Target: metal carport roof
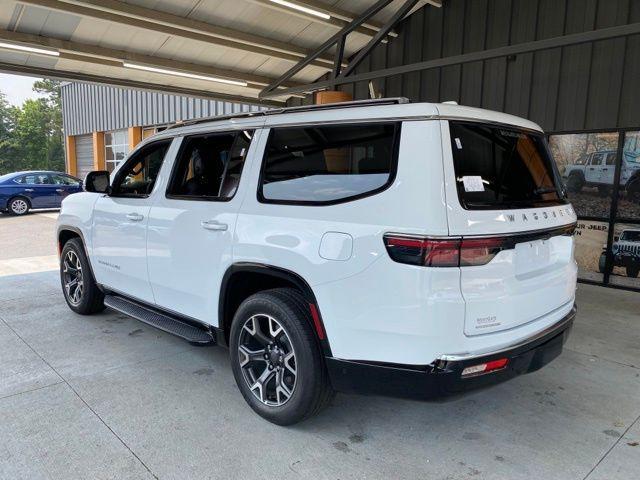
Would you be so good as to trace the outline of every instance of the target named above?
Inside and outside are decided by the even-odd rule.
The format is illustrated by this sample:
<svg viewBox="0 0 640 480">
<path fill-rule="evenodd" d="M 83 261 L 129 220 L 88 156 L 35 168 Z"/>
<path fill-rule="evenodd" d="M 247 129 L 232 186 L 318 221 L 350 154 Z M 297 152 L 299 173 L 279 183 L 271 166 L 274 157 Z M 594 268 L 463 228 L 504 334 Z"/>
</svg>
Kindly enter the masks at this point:
<svg viewBox="0 0 640 480">
<path fill-rule="evenodd" d="M 114 0 L 0 0 L 0 71 L 96 82 L 255 103 L 259 92 L 376 2 L 372 0 L 228 0 L 135 0 L 126 2 Z M 344 58 L 348 58 L 364 46 L 403 4 L 405 0 L 395 0 L 347 37 Z M 330 50 L 292 77 L 283 87 L 312 82 L 333 70 L 334 52 Z M 441 0 L 420 0 L 413 10 L 428 4 L 439 5 Z M 265 103 L 281 102 L 287 99 L 280 97 Z"/>
</svg>

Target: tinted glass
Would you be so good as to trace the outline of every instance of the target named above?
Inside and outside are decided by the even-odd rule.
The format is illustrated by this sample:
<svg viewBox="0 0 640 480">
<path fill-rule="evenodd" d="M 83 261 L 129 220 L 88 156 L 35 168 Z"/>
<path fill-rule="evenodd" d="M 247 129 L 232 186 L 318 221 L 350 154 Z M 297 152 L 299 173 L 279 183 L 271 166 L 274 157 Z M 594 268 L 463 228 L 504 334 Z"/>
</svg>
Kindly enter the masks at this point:
<svg viewBox="0 0 640 480">
<path fill-rule="evenodd" d="M 113 184 L 113 195 L 134 196 L 145 196 L 151 193 L 163 162 L 171 140 L 166 140 L 153 143 L 144 147 L 139 151 L 134 154 L 117 174 Z"/>
<path fill-rule="evenodd" d="M 185 139 L 167 193 L 170 196 L 185 198 L 214 199 L 229 199 L 234 196 L 239 184 L 244 162 L 254 133 L 250 131 L 236 132 L 196 136 Z"/>
<path fill-rule="evenodd" d="M 269 201 L 324 203 L 344 200 L 380 190 L 390 182 L 396 164 L 395 145 L 400 129 L 399 124 L 385 124 L 276 128 L 271 131 L 263 167 L 261 193 L 263 199 Z"/>
<path fill-rule="evenodd" d="M 476 123 L 450 122 L 451 142 L 459 197 L 463 206 L 468 209 L 521 208 L 565 203 L 561 196 L 553 162 L 549 154 L 543 135 L 530 133 L 509 128 L 486 125 Z"/>
<path fill-rule="evenodd" d="M 47 185 L 52 184 L 52 181 L 48 174 L 28 174 L 30 175 L 25 175 L 16 179 L 16 182 L 21 184 L 38 185 Z"/>
<path fill-rule="evenodd" d="M 58 185 L 77 186 L 79 185 L 79 182 L 73 178 L 67 176 L 61 175 L 52 175 L 53 183 Z"/>
</svg>

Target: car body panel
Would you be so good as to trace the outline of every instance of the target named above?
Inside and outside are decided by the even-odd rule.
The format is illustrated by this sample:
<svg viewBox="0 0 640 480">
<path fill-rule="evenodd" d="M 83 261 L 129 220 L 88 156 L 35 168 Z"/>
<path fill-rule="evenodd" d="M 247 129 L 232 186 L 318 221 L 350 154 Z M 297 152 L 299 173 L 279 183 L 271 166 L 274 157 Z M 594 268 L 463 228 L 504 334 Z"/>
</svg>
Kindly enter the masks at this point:
<svg viewBox="0 0 640 480">
<path fill-rule="evenodd" d="M 0 210 L 7 209 L 9 200 L 17 196 L 23 197 L 29 200 L 31 208 L 37 209 L 42 208 L 60 208 L 62 200 L 68 195 L 82 191 L 82 182 L 78 179 L 64 173 L 47 171 L 24 171 L 5 175 L 0 182 Z M 62 176 L 76 182 L 76 185 L 59 185 L 54 183 L 53 176 Z M 27 183 L 17 183 L 23 178 Z"/>
</svg>

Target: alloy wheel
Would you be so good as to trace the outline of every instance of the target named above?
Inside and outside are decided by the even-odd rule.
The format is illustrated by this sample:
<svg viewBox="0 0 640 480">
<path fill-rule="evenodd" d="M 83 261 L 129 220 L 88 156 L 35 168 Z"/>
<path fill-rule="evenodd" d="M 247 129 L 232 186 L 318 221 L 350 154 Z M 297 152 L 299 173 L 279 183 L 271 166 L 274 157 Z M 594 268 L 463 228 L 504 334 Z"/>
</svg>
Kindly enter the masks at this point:
<svg viewBox="0 0 640 480">
<path fill-rule="evenodd" d="M 265 314 L 257 314 L 249 318 L 242 327 L 238 344 L 238 356 L 243 378 L 253 395 L 265 405 L 278 407 L 284 405 L 292 396 L 295 390 L 297 377 L 295 352 L 289 336 L 283 326 L 274 318 Z"/>
<path fill-rule="evenodd" d="M 82 267 L 79 257 L 73 250 L 69 250 L 66 254 L 63 261 L 63 275 L 65 291 L 68 300 L 75 306 L 79 305 L 82 299 L 84 285 Z"/>
<path fill-rule="evenodd" d="M 21 215 L 25 213 L 28 209 L 28 205 L 26 201 L 22 199 L 15 199 L 11 204 L 11 209 L 14 214 Z"/>
</svg>

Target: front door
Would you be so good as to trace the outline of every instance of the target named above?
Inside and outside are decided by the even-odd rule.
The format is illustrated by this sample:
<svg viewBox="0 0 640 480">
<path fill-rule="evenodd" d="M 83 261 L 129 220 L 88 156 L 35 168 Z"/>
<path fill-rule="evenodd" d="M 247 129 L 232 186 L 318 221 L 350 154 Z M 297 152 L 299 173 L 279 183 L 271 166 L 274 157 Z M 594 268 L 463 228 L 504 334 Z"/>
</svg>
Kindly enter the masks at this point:
<svg viewBox="0 0 640 480">
<path fill-rule="evenodd" d="M 253 131 L 243 130 L 185 137 L 170 178 L 166 194 L 159 197 L 149 213 L 147 248 L 150 282 L 157 305 L 209 324 L 216 325 L 221 277 L 232 262 L 232 244 L 237 216 L 241 202 L 244 182 L 240 182 L 244 164 L 249 152 Z"/>
<path fill-rule="evenodd" d="M 606 155 L 605 153 L 592 153 L 589 163 L 586 167 L 585 176 L 586 182 L 594 184 L 599 184 L 600 182 L 604 160 Z"/>
<path fill-rule="evenodd" d="M 172 140 L 161 140 L 144 146 L 133 153 L 121 168 L 113 176 L 112 193 L 99 198 L 94 206 L 93 245 L 93 268 L 97 282 L 113 290 L 150 304 L 154 301 L 148 279 L 146 255 L 147 227 L 149 212 L 154 196 L 154 188 L 164 160 Z"/>
</svg>

